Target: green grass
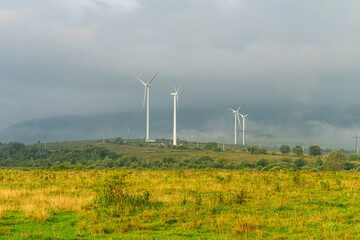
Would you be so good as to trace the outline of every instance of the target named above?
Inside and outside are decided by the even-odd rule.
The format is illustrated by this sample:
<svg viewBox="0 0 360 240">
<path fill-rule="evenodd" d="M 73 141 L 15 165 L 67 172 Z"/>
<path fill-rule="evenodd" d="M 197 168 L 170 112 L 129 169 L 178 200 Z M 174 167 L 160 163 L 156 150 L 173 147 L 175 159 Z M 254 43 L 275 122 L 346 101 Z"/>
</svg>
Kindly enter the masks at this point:
<svg viewBox="0 0 360 240">
<path fill-rule="evenodd" d="M 360 235 L 360 176 L 353 172 L 284 172 L 239 171 L 219 170 L 101 170 L 71 171 L 31 170 L 27 171 L 15 170 L 1 170 L 2 182 L 0 189 L 0 239 L 156 239 L 358 239 Z M 64 196 L 73 204 L 60 207 L 58 203 Z M 49 181 L 40 183 L 46 176 L 52 176 Z M 47 214 L 36 214 L 43 209 L 44 204 Z M 23 205 L 24 201 L 32 207 L 30 211 Z M 82 208 L 74 207 L 78 202 L 82 202 Z M 41 205 L 37 196 L 41 195 Z M 99 191 L 104 188 L 111 191 Z M 149 191 L 149 197 L 143 194 Z"/>
<path fill-rule="evenodd" d="M 125 156 L 135 157 L 147 161 L 160 161 L 166 157 L 171 157 L 178 161 L 187 159 L 190 160 L 194 160 L 204 156 L 209 156 L 215 160 L 223 159 L 238 164 L 244 161 L 255 162 L 263 158 L 270 160 L 280 160 L 284 158 L 291 158 L 293 161 L 298 158 L 292 154 L 282 154 L 278 152 L 274 155 L 269 153 L 265 155 L 261 154 L 250 154 L 244 150 L 241 146 L 229 145 L 225 145 L 225 151 L 220 152 L 216 152 L 204 149 L 205 144 L 200 142 L 199 146 L 200 150 L 194 150 L 192 149 L 198 145 L 195 143 L 182 142 L 183 146 L 187 148 L 183 150 L 179 149 L 168 148 L 159 147 L 158 145 L 161 141 L 154 143 L 145 143 L 141 140 L 128 140 L 127 144 L 121 145 L 109 143 L 103 144 L 101 140 L 93 140 L 89 141 L 63 142 L 48 144 L 48 150 L 54 150 L 62 148 L 77 148 L 81 149 L 90 144 L 94 146 L 103 146 L 115 152 L 123 154 Z M 315 161 L 317 158 L 306 155 L 304 156 L 307 161 Z M 223 147 L 220 143 L 218 147 Z"/>
<path fill-rule="evenodd" d="M 31 218 L 27 218 L 22 212 L 16 211 L 9 212 L 5 212 L 0 222 L 0 239 L 9 239 L 7 238 L 16 239 L 86 239 L 90 237 L 86 232 L 80 231 L 78 225 L 80 220 L 76 213 L 72 211 L 68 211 L 53 213 L 47 221 L 43 222 L 39 222 L 35 221 Z"/>
</svg>

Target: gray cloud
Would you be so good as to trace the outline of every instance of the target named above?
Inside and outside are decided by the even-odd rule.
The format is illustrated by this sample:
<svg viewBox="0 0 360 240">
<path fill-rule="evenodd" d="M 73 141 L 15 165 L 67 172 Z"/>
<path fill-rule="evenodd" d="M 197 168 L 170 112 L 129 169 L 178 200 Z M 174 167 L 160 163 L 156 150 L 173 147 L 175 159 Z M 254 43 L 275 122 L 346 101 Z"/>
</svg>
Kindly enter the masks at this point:
<svg viewBox="0 0 360 240">
<path fill-rule="evenodd" d="M 0 50 L 2 57 L 0 61 L 0 102 L 1 128 L 26 120 L 65 115 L 80 115 L 141 110 L 143 89 L 134 76 L 150 79 L 156 72 L 160 72 L 151 89 L 151 109 L 160 110 L 170 107 L 171 99 L 168 94 L 174 84 L 182 84 L 181 107 L 210 107 L 221 109 L 242 103 L 252 115 L 257 124 L 266 124 L 265 118 L 274 126 L 293 126 L 292 122 L 318 121 L 323 123 L 326 131 L 332 131 L 330 126 L 342 126 L 340 121 L 330 119 L 333 115 L 342 114 L 344 127 L 356 127 L 359 119 L 356 112 L 357 103 L 360 99 L 357 90 L 360 86 L 358 79 L 360 57 L 358 46 L 360 39 L 360 17 L 357 10 L 360 6 L 359 1 L 274 1 L 218 0 L 180 1 L 172 2 L 161 0 L 144 1 L 132 0 L 98 0 L 30 1 L 19 0 L 0 3 Z"/>
</svg>

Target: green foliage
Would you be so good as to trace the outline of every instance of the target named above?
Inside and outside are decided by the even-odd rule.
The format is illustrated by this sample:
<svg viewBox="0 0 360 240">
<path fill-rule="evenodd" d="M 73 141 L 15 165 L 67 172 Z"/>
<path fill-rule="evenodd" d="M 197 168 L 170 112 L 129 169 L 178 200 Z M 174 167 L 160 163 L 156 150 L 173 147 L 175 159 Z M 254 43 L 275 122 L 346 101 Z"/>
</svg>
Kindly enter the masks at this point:
<svg viewBox="0 0 360 240">
<path fill-rule="evenodd" d="M 100 144 L 96 145 L 89 144 L 77 145 L 72 143 L 66 144 L 61 143 L 56 147 L 50 146 L 51 151 L 43 149 L 41 145 L 34 145 L 26 146 L 21 143 L 0 144 L 0 167 L 13 168 L 11 167 L 24 168 L 30 167 L 41 168 L 50 168 L 57 171 L 74 169 L 78 170 L 85 169 L 117 169 L 121 168 L 134 169 L 203 169 L 207 168 L 218 169 L 240 169 L 269 171 L 288 170 L 293 171 L 297 170 L 320 171 L 330 168 L 324 168 L 320 155 L 316 160 L 311 158 L 306 163 L 305 159 L 294 161 L 292 156 L 280 159 L 276 156 L 267 156 L 268 159 L 261 159 L 261 156 L 251 156 L 239 151 L 246 150 L 246 148 L 242 148 L 235 151 L 228 151 L 221 154 L 207 152 L 208 155 L 202 154 L 206 152 L 200 149 L 194 152 L 190 147 L 188 150 L 184 149 L 180 151 L 172 149 L 160 149 L 149 146 L 145 146 L 141 148 L 137 146 L 138 142 L 135 142 L 126 146 L 104 145 Z M 254 154 L 265 154 L 267 150 L 258 148 L 253 145 L 247 148 L 250 153 Z M 158 158 L 152 160 L 142 153 L 149 152 L 162 151 Z M 353 164 L 348 161 L 343 167 L 344 170 L 360 169 L 360 164 Z M 346 159 L 355 159 L 359 155 L 353 154 L 348 154 Z M 217 144 L 210 143 L 207 148 L 217 149 Z M 119 149 L 127 151 L 123 153 L 118 153 Z"/>
<path fill-rule="evenodd" d="M 59 171 L 32 169 L 25 171 L 17 169 L 0 171 L 3 192 L 0 208 L 10 210 L 0 211 L 0 239 L 221 239 L 307 239 L 310 233 L 314 239 L 358 239 L 360 234 L 356 227 L 359 201 L 356 197 L 359 189 L 359 177 L 357 173 L 334 172 L 314 173 L 302 171 L 292 172 L 288 170 L 283 171 L 281 165 L 296 165 L 292 162 L 270 160 L 272 164 L 278 164 L 270 172 L 258 171 L 190 170 L 146 171 L 128 170 L 117 171 L 113 170 Z M 48 217 L 41 223 L 31 216 L 42 208 Z M 27 214 L 21 207 L 29 205 L 34 212 Z M 314 163 L 313 158 L 309 158 L 308 166 Z M 81 210 L 68 210 L 72 208 L 77 209 L 81 205 Z M 98 190 L 93 189 L 100 182 Z M 64 199 L 69 200 L 64 205 Z"/>
<path fill-rule="evenodd" d="M 215 142 L 208 142 L 205 146 L 204 148 L 209 150 L 213 150 L 217 148 L 218 146 L 219 145 Z"/>
<path fill-rule="evenodd" d="M 279 149 L 282 154 L 286 154 L 290 153 L 290 147 L 287 145 L 282 145 Z"/>
<path fill-rule="evenodd" d="M 355 164 L 350 162 L 346 161 L 344 165 L 344 169 L 346 170 L 350 170 L 355 168 L 357 166 Z"/>
<path fill-rule="evenodd" d="M 66 165 L 64 164 L 60 164 L 58 165 L 54 167 L 53 166 L 53 170 L 57 171 L 66 170 L 68 169 Z"/>
<path fill-rule="evenodd" d="M 259 148 L 255 146 L 249 146 L 247 150 L 252 154 L 265 154 L 263 155 L 267 154 L 267 150 L 265 149 Z"/>
<path fill-rule="evenodd" d="M 350 153 L 352 154 L 347 154 L 346 156 L 346 160 L 349 161 L 360 161 L 360 154 L 356 153 Z"/>
<path fill-rule="evenodd" d="M 332 151 L 326 156 L 324 164 L 325 168 L 325 169 L 335 171 L 340 171 L 344 169 L 345 169 L 345 158 L 343 153 L 342 153 L 338 150 L 334 151 Z"/>
<path fill-rule="evenodd" d="M 127 173 L 115 171 L 102 180 L 99 185 L 97 191 L 97 195 L 94 202 L 95 206 L 98 210 L 104 211 L 113 215 L 117 215 L 121 213 L 133 213 L 151 205 L 150 199 L 150 195 L 148 191 L 143 192 L 143 194 L 135 195 L 128 193 L 127 184 L 125 180 Z"/>
<path fill-rule="evenodd" d="M 213 151 L 217 152 L 221 152 L 221 150 L 222 149 L 218 148 L 218 144 L 215 142 L 209 142 L 205 145 L 204 149 L 212 150 Z"/>
<path fill-rule="evenodd" d="M 299 145 L 295 146 L 293 149 L 293 153 L 297 155 L 295 156 L 299 156 L 303 155 L 303 150 L 301 146 Z"/>
<path fill-rule="evenodd" d="M 118 137 L 114 139 L 113 142 L 115 144 L 119 144 L 120 145 L 124 144 L 124 142 L 122 138 L 120 137 Z"/>
<path fill-rule="evenodd" d="M 321 154 L 321 150 L 320 146 L 316 145 L 312 145 L 310 146 L 309 147 L 309 155 L 314 156 L 322 155 Z"/>
<path fill-rule="evenodd" d="M 322 166 L 323 164 L 323 162 L 320 156 L 318 156 L 316 162 L 317 167 L 318 166 Z"/>
<path fill-rule="evenodd" d="M 296 159 L 294 162 L 297 168 L 300 169 L 304 166 L 307 165 L 306 159 L 305 161 L 303 158 L 298 158 L 300 159 Z"/>
<path fill-rule="evenodd" d="M 256 164 L 256 166 L 259 166 L 264 167 L 268 165 L 269 165 L 269 161 L 268 160 L 263 158 L 264 159 L 260 159 Z"/>
</svg>

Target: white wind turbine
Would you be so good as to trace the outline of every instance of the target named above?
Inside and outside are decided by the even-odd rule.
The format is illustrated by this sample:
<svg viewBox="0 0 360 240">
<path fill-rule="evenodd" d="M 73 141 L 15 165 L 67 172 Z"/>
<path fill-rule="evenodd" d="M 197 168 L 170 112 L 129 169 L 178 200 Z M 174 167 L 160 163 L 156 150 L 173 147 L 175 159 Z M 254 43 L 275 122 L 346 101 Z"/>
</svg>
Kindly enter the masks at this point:
<svg viewBox="0 0 360 240">
<path fill-rule="evenodd" d="M 236 110 L 229 108 L 228 109 L 234 113 L 235 126 L 234 127 L 234 144 L 237 145 L 237 121 L 238 121 L 240 128 L 241 126 L 240 120 L 238 114 L 239 116 L 239 110 L 241 106 L 238 106 L 240 107 Z"/>
<path fill-rule="evenodd" d="M 246 118 L 249 114 L 244 115 L 240 113 L 237 113 L 242 117 L 243 121 L 243 145 L 245 146 L 246 145 L 245 136 L 245 120 Z"/>
<path fill-rule="evenodd" d="M 158 74 L 158 72 L 150 81 L 146 83 L 143 81 L 138 77 L 137 78 L 145 87 L 144 96 L 143 105 L 143 109 L 145 105 L 145 100 L 147 103 L 147 107 L 146 130 L 146 136 L 145 141 L 148 142 L 150 141 L 149 134 L 149 100 L 150 86 L 151 88 L 150 84 Z"/>
<path fill-rule="evenodd" d="M 175 92 L 170 94 L 170 95 L 174 96 L 174 116 L 173 125 L 174 123 L 173 130 L 173 145 L 177 145 L 177 121 L 176 123 L 177 117 L 177 108 L 179 100 L 179 98 L 180 84 L 178 89 L 176 89 L 174 85 L 174 88 Z"/>
</svg>

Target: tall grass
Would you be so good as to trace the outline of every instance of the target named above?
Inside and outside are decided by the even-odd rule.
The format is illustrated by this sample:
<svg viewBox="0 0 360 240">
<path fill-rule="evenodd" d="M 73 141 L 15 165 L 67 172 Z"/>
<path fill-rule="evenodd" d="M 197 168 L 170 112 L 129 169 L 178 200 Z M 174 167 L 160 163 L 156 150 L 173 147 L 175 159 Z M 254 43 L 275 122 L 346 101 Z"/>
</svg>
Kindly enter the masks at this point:
<svg viewBox="0 0 360 240">
<path fill-rule="evenodd" d="M 261 239 L 265 238 L 276 239 L 299 239 L 303 238 L 318 239 L 357 239 L 360 235 L 360 218 L 358 214 L 360 203 L 360 189 L 359 174 L 351 172 L 322 172 L 318 173 L 304 172 L 278 172 L 207 170 L 168 170 L 164 171 L 140 170 L 77 171 L 21 170 L 1 170 L 0 205 L 0 222 L 5 221 L 2 216 L 13 211 L 21 211 L 28 220 L 44 223 L 50 222 L 54 215 L 66 211 L 74 211 L 82 220 L 76 224 L 77 231 L 90 233 L 93 237 L 120 236 L 131 239 L 135 236 L 162 238 L 212 238 L 217 239 L 246 238 Z"/>
</svg>

